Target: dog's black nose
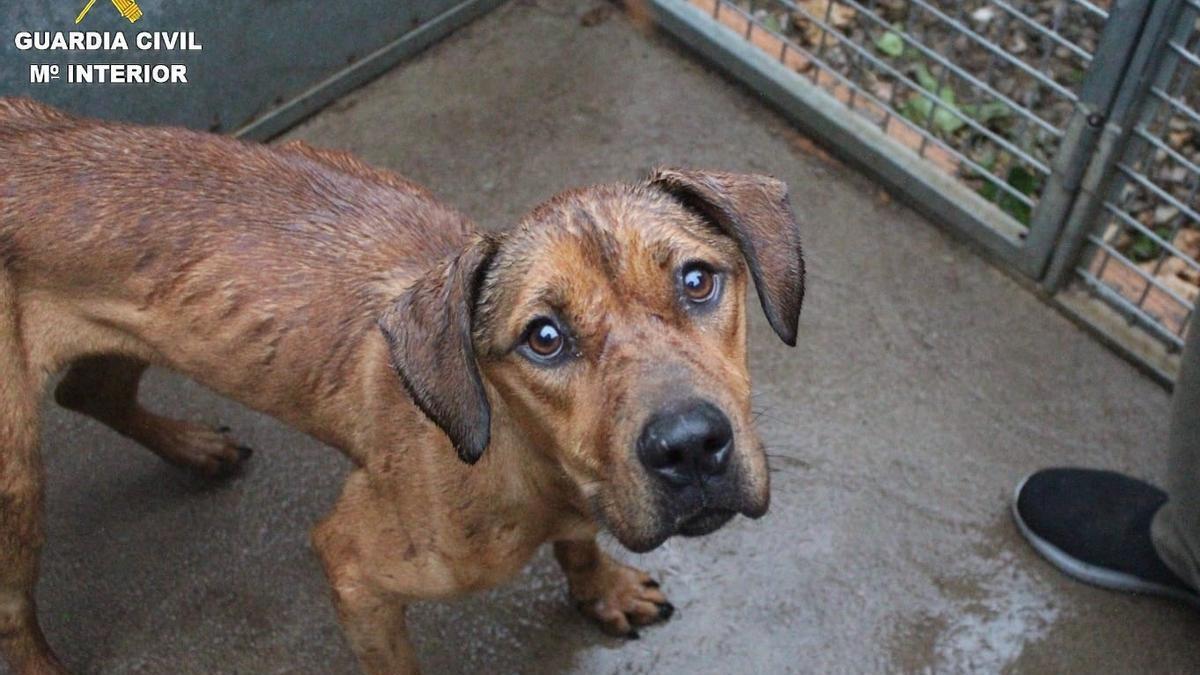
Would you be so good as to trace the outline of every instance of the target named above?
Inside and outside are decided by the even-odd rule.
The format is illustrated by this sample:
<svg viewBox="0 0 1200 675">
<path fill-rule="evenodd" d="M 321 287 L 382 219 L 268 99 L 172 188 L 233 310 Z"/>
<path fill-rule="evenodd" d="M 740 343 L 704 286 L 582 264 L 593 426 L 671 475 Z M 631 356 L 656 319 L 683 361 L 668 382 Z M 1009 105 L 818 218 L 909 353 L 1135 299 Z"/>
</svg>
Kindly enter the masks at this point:
<svg viewBox="0 0 1200 675">
<path fill-rule="evenodd" d="M 650 470 L 672 484 L 680 486 L 690 484 L 702 478 L 719 475 L 724 472 L 732 452 L 733 442 L 732 428 L 727 416 L 711 403 L 693 400 L 673 406 L 654 415 L 644 427 L 637 444 L 638 459 Z"/>
</svg>

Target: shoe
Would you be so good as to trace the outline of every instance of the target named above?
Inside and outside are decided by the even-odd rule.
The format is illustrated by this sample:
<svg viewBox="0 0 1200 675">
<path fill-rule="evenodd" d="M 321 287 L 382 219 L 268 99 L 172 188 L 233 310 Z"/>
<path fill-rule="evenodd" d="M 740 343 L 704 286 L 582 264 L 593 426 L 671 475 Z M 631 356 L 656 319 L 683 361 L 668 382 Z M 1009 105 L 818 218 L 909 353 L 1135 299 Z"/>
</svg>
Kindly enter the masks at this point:
<svg viewBox="0 0 1200 675">
<path fill-rule="evenodd" d="M 1200 609 L 1200 594 L 1180 579 L 1159 557 L 1151 540 L 1151 523 L 1155 514 L 1167 500 L 1167 494 L 1151 484 L 1110 471 L 1069 468 L 1039 470 L 1021 481 L 1014 494 L 1013 515 L 1019 529 L 1037 551 L 1052 564 L 1071 577 L 1106 589 L 1163 596 L 1186 602 Z"/>
</svg>

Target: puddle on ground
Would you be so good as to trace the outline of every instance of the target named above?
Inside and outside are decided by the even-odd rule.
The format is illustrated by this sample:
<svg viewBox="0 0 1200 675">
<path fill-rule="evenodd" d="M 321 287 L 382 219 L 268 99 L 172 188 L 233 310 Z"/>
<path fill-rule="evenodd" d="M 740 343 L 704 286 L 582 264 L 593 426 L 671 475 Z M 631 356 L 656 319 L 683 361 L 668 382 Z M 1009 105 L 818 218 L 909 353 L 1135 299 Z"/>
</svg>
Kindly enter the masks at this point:
<svg viewBox="0 0 1200 675">
<path fill-rule="evenodd" d="M 969 672 L 1000 672 L 1013 664 L 1028 646 L 1046 638 L 1061 613 L 1052 589 L 1027 569 L 1029 559 L 1012 551 L 1013 535 L 1005 517 L 995 525 L 977 532 L 980 541 L 968 556 L 954 563 L 947 572 L 931 574 L 937 597 L 923 603 L 928 609 L 916 617 L 908 617 L 901 622 L 888 640 L 893 664 L 899 669 L 911 673 Z"/>
</svg>

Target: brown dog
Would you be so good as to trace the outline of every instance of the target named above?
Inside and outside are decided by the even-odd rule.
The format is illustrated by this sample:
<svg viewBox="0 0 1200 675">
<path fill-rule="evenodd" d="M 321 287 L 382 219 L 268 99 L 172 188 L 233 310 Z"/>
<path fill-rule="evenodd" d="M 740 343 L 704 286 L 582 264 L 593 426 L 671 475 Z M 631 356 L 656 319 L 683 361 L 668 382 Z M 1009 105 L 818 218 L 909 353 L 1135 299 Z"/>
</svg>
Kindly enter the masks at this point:
<svg viewBox="0 0 1200 675">
<path fill-rule="evenodd" d="M 0 650 L 19 674 L 63 671 L 38 628 L 33 593 L 41 544 L 42 473 L 37 448 L 40 393 L 51 374 L 70 367 L 55 393 L 58 403 L 98 419 L 173 463 L 216 476 L 230 471 L 245 455 L 222 433 L 148 412 L 137 401 L 138 379 L 149 363 L 165 366 L 311 434 L 348 455 L 356 465 L 333 512 L 313 533 L 345 632 L 367 672 L 416 671 L 403 623 L 406 603 L 483 589 L 513 576 L 543 542 L 551 541 L 579 608 L 618 635 L 671 615 L 656 582 L 602 553 L 594 537 L 603 526 L 632 551 L 651 550 L 673 534 L 702 535 L 718 528 L 737 513 L 759 518 L 769 506 L 767 462 L 751 422 L 744 297 L 751 277 L 773 329 L 793 345 L 804 285 L 799 235 L 781 182 L 766 177 L 661 169 L 639 184 L 592 187 L 558 195 L 507 232 L 489 236 L 415 184 L 344 155 L 294 143 L 274 148 L 184 130 L 143 128 L 75 118 L 27 100 L 0 100 Z"/>
</svg>

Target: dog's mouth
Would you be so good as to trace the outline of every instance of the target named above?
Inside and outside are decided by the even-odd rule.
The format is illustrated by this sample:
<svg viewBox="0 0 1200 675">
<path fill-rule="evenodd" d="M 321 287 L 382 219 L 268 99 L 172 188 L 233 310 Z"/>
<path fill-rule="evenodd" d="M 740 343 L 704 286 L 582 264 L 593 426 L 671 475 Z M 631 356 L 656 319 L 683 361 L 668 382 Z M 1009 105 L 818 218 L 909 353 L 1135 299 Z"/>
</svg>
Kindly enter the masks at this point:
<svg viewBox="0 0 1200 675">
<path fill-rule="evenodd" d="M 765 514 L 769 502 L 766 490 L 756 490 L 752 484 L 741 480 L 735 475 L 724 481 L 690 485 L 682 488 L 660 489 L 650 494 L 626 495 L 596 492 L 592 497 L 591 504 L 596 521 L 604 526 L 629 550 L 640 553 L 652 550 L 673 536 L 692 538 L 706 536 L 719 530 L 739 514 L 755 520 Z"/>
<path fill-rule="evenodd" d="M 709 534 L 720 528 L 736 515 L 735 511 L 726 509 L 714 508 L 706 508 L 680 522 L 677 528 L 678 533 L 687 537 L 696 537 Z"/>
</svg>

